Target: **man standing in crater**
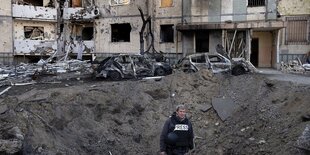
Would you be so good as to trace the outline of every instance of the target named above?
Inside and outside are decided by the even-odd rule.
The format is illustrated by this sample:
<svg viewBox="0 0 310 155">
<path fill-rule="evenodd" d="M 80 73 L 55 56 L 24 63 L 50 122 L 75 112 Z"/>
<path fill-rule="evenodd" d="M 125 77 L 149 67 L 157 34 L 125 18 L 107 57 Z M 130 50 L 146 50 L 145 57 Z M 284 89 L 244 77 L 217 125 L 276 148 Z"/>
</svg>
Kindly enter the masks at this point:
<svg viewBox="0 0 310 155">
<path fill-rule="evenodd" d="M 161 155 L 182 155 L 186 154 L 189 150 L 193 149 L 193 139 L 194 137 L 192 125 L 188 118 L 186 116 L 186 109 L 185 105 L 178 105 L 176 108 L 176 112 L 173 113 L 169 119 L 165 122 L 160 138 L 160 149 Z"/>
</svg>

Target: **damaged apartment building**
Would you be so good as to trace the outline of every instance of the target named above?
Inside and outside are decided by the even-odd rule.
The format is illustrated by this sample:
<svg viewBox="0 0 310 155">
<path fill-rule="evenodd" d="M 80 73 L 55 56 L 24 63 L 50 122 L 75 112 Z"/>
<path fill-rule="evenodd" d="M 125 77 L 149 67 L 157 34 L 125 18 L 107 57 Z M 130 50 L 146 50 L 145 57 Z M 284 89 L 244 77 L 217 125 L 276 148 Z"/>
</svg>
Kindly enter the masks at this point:
<svg viewBox="0 0 310 155">
<path fill-rule="evenodd" d="M 176 60 L 183 56 L 194 53 L 207 52 L 216 52 L 216 46 L 221 44 L 231 57 L 241 57 L 252 62 L 257 67 L 267 67 L 278 68 L 281 61 L 288 61 L 297 57 L 302 58 L 310 49 L 310 2 L 306 0 L 100 0 L 14 0 L 10 1 L 4 1 L 0 7 L 0 23 L 2 35 L 0 37 L 0 56 L 3 60 L 36 61 L 40 58 L 52 56 L 60 58 L 68 55 L 80 59 L 89 56 L 103 57 L 116 53 L 140 53 L 148 49 L 152 45 L 154 50 L 163 52 L 166 56 Z M 142 11 L 144 20 L 149 19 L 149 23 L 145 26 L 141 15 Z"/>
</svg>

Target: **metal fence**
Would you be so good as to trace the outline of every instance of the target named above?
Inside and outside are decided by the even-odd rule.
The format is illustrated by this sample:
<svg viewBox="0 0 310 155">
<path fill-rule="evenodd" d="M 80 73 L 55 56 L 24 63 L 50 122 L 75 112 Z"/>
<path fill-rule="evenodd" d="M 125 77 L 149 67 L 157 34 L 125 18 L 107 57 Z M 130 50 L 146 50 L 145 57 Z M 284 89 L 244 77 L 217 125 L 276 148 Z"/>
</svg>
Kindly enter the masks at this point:
<svg viewBox="0 0 310 155">
<path fill-rule="evenodd" d="M 289 61 L 293 60 L 297 60 L 299 58 L 301 61 L 302 63 L 304 61 L 305 55 L 306 54 L 280 54 L 280 62 L 288 63 Z"/>
<path fill-rule="evenodd" d="M 248 6 L 251 7 L 261 6 L 265 6 L 265 0 L 248 0 Z"/>
<path fill-rule="evenodd" d="M 14 61 L 13 53 L 9 52 L 0 52 L 0 64 L 7 65 L 12 65 Z"/>
</svg>

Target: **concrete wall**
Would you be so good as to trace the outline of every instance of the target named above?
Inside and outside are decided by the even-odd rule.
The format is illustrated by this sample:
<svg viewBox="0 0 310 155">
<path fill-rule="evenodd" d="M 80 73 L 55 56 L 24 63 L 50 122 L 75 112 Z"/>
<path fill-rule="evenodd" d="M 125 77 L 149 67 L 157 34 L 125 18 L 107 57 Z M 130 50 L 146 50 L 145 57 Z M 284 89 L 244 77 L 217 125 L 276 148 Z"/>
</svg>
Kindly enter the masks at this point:
<svg viewBox="0 0 310 155">
<path fill-rule="evenodd" d="M 127 5 L 121 5 L 111 6 L 108 1 L 95 1 L 96 4 L 100 10 L 100 18 L 95 20 L 95 49 L 96 53 L 139 53 L 140 46 L 140 42 L 139 33 L 142 26 L 142 21 L 138 10 L 138 6 L 140 6 L 145 14 L 147 13 L 147 5 L 146 1 L 141 0 L 137 0 Z M 111 24 L 120 24 L 122 23 L 129 23 L 131 26 L 130 38 L 130 42 L 111 42 Z"/>
<path fill-rule="evenodd" d="M 13 50 L 12 45 L 13 45 L 12 40 L 12 18 L 10 17 L 1 17 L 0 15 L 0 25 L 1 29 L 0 42 L 0 53 L 3 52 L 11 52 L 12 54 Z"/>
<path fill-rule="evenodd" d="M 11 8 L 11 1 L 9 0 L 1 0 L 0 11 L 0 16 L 11 16 L 12 13 Z"/>
<path fill-rule="evenodd" d="M 11 1 L 7 0 L 8 1 L 1 1 L 0 10 L 0 26 L 1 30 L 0 41 L 0 53 L 7 52 L 11 52 L 13 51 L 12 44 L 12 26 Z"/>
<path fill-rule="evenodd" d="M 258 63 L 258 67 L 272 67 L 272 63 L 273 49 L 273 36 L 271 32 L 253 32 L 253 34 L 252 38 L 258 38 L 259 40 L 259 50 Z"/>
<path fill-rule="evenodd" d="M 310 0 L 281 0 L 280 2 L 279 0 L 278 10 L 281 16 L 282 15 L 283 16 L 283 20 L 285 21 L 285 17 L 288 16 L 308 16 L 308 21 L 310 20 L 309 18 L 310 12 Z M 310 45 L 308 44 L 295 44 L 297 45 L 291 44 L 285 44 L 285 41 L 286 29 L 283 29 L 279 32 L 281 33 L 280 42 L 280 54 L 285 54 L 283 55 L 289 54 L 287 55 L 294 54 L 305 54 L 310 51 Z M 308 28 L 310 23 L 308 22 Z"/>
<path fill-rule="evenodd" d="M 14 53 L 18 55 L 23 54 L 37 54 L 46 53 L 50 54 L 54 52 L 57 48 L 56 35 L 56 23 L 50 22 L 35 21 L 15 20 L 14 23 L 13 38 L 14 36 Z M 26 39 L 24 33 L 24 26 L 43 27 L 44 29 L 44 39 L 42 40 L 34 40 Z"/>
<path fill-rule="evenodd" d="M 282 15 L 301 15 L 310 14 L 310 1 L 308 0 L 280 0 L 278 6 L 278 10 L 281 16 Z"/>
<path fill-rule="evenodd" d="M 221 22 L 230 21 L 234 20 L 233 19 L 233 5 L 234 0 L 222 0 L 222 2 L 221 7 L 222 5 L 221 14 Z"/>
<path fill-rule="evenodd" d="M 210 53 L 214 53 L 218 52 L 216 50 L 216 45 L 218 44 L 222 44 L 222 32 L 221 30 L 217 30 L 215 31 L 210 31 L 209 34 L 209 51 Z"/>
<path fill-rule="evenodd" d="M 21 5 L 13 4 L 13 17 L 20 18 L 27 18 L 39 20 L 56 20 L 57 18 L 57 11 L 55 8 L 45 7 L 34 6 L 26 5 Z"/>
<path fill-rule="evenodd" d="M 184 57 L 186 55 L 195 53 L 195 39 L 194 41 L 195 34 L 190 32 L 184 32 L 183 35 L 183 42 L 182 46 L 183 52 Z"/>
<path fill-rule="evenodd" d="M 181 7 L 182 4 L 180 0 L 178 1 L 174 0 L 173 3 L 172 7 L 161 7 L 160 0 L 156 0 L 151 4 L 154 9 L 153 13 L 151 9 L 149 12 L 150 15 L 153 16 L 153 32 L 155 40 L 155 49 L 156 49 L 165 53 L 182 53 L 180 50 L 182 49 L 181 34 L 176 31 L 175 27 L 177 24 L 182 22 L 182 11 Z M 174 31 L 174 42 L 165 43 L 161 43 L 160 40 L 160 33 L 161 31 L 160 26 L 162 25 L 173 25 Z"/>
<path fill-rule="evenodd" d="M 56 23 L 49 22 L 35 21 L 31 21 L 15 20 L 14 23 L 14 40 L 25 40 L 24 29 L 25 26 L 42 27 L 44 28 L 44 40 L 55 40 L 56 38 Z"/>
<path fill-rule="evenodd" d="M 258 7 L 247 7 L 248 0 L 193 0 L 189 2 L 184 1 L 183 12 L 186 16 L 187 22 L 216 22 L 235 21 L 237 22 L 248 21 L 265 20 L 276 19 L 277 9 L 276 11 L 277 5 L 276 0 L 267 0 L 266 6 Z"/>
</svg>

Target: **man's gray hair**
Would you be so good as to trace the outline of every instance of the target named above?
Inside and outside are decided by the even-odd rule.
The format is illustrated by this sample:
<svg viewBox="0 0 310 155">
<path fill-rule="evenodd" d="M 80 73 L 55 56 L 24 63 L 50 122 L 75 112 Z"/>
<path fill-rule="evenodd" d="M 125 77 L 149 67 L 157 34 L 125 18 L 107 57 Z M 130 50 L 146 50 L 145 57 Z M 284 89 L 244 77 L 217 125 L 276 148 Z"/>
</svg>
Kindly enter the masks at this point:
<svg viewBox="0 0 310 155">
<path fill-rule="evenodd" d="M 184 104 L 180 104 L 176 106 L 176 111 L 178 111 L 180 109 L 186 109 L 186 106 Z"/>
</svg>

